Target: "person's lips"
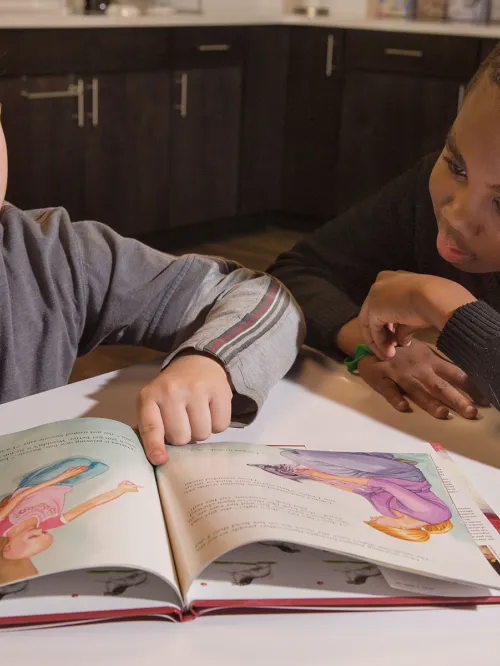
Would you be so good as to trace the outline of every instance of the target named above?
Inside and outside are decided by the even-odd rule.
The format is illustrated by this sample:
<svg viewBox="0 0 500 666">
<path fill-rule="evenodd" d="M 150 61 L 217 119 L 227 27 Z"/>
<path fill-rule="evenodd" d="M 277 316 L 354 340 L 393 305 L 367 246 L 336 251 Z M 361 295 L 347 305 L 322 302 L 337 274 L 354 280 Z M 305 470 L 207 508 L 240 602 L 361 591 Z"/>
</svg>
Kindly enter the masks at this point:
<svg viewBox="0 0 500 666">
<path fill-rule="evenodd" d="M 458 244 L 455 239 L 451 238 L 449 234 L 443 231 L 439 231 L 437 238 L 437 249 L 442 258 L 449 263 L 455 264 L 474 259 L 474 254 Z"/>
</svg>

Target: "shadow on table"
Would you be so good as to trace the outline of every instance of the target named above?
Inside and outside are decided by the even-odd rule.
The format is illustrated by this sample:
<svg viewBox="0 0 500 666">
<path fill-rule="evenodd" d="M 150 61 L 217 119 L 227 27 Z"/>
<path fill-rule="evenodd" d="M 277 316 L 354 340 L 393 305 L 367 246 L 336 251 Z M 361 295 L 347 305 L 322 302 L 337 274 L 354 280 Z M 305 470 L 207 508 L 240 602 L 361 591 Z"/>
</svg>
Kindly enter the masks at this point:
<svg viewBox="0 0 500 666">
<path fill-rule="evenodd" d="M 309 391 L 356 411 L 379 422 L 425 441 L 441 443 L 448 450 L 476 461 L 495 467 L 500 468 L 500 413 L 493 408 L 481 409 L 478 419 L 474 421 L 468 421 L 454 414 L 446 421 L 437 420 L 414 405 L 412 413 L 399 413 L 357 376 L 349 374 L 345 368 L 334 360 L 312 349 L 306 348 L 300 353 L 300 357 L 287 378 L 298 383 Z"/>
<path fill-rule="evenodd" d="M 95 392 L 86 396 L 95 401 L 95 405 L 80 416 L 85 417 L 105 418 L 117 420 L 132 426 L 136 425 L 136 401 L 139 388 L 150 382 L 158 373 L 162 361 L 157 360 L 130 367 L 120 370 Z"/>
</svg>

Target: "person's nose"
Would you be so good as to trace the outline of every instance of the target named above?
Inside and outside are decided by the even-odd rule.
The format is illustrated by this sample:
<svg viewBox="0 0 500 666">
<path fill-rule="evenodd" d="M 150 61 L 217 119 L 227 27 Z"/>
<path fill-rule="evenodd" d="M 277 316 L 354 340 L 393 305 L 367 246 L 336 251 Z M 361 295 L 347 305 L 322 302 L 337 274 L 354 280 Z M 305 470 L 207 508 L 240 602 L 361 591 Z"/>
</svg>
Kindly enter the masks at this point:
<svg viewBox="0 0 500 666">
<path fill-rule="evenodd" d="M 473 213 L 474 203 L 468 187 L 461 187 L 456 190 L 445 203 L 442 208 L 442 213 L 443 217 L 450 227 L 464 237 L 468 237 L 474 235 L 475 217 Z"/>
</svg>

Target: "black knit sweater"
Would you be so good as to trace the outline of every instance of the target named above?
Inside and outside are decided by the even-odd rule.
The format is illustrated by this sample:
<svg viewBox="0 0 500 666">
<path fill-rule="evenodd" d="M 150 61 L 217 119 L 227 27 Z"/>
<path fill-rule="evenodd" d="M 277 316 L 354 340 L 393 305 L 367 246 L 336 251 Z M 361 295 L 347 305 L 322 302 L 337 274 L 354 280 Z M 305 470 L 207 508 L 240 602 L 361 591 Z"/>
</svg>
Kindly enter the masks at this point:
<svg viewBox="0 0 500 666">
<path fill-rule="evenodd" d="M 499 273 L 481 274 L 467 274 L 442 260 L 436 249 L 437 225 L 429 192 L 429 177 L 438 155 L 434 154 L 423 159 L 415 167 L 392 182 L 376 195 L 323 226 L 308 239 L 300 242 L 290 251 L 281 255 L 269 270 L 289 288 L 304 311 L 308 327 L 307 343 L 326 352 L 339 352 L 335 345 L 337 335 L 342 326 L 358 315 L 361 306 L 379 272 L 386 270 L 401 270 L 444 277 L 461 284 L 480 300 L 459 309 L 448 322 L 438 341 L 438 348 L 466 372 L 493 405 L 500 409 L 500 277 Z"/>
</svg>

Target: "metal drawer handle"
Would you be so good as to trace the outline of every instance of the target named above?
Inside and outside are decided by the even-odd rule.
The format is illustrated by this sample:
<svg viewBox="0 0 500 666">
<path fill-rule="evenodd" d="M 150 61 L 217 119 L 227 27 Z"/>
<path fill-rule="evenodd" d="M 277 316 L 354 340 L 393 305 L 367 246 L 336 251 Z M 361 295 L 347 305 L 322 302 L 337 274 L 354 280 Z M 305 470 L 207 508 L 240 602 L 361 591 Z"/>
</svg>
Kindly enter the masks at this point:
<svg viewBox="0 0 500 666">
<path fill-rule="evenodd" d="M 93 78 L 91 84 L 86 87 L 92 91 L 92 111 L 87 115 L 91 118 L 93 127 L 97 127 L 99 124 L 99 81 L 97 78 Z"/>
<path fill-rule="evenodd" d="M 181 118 L 186 119 L 188 112 L 188 91 L 189 79 L 187 73 L 182 73 L 180 77 L 177 81 L 181 87 L 181 97 L 180 104 L 175 105 L 175 109 L 179 111 Z"/>
<path fill-rule="evenodd" d="M 398 56 L 416 58 L 422 58 L 424 54 L 421 50 L 400 49 L 396 48 L 386 48 L 384 51 L 385 55 L 390 56 Z"/>
<path fill-rule="evenodd" d="M 79 79 L 77 84 L 70 84 L 66 90 L 53 91 L 47 92 L 30 92 L 25 90 L 21 90 L 20 95 L 26 99 L 35 101 L 40 100 L 77 98 L 78 102 L 78 111 L 77 113 L 78 127 L 83 128 L 85 124 L 85 108 L 84 110 L 85 100 L 84 83 L 82 79 Z"/>
<path fill-rule="evenodd" d="M 328 37 L 327 42 L 326 65 L 326 71 L 325 73 L 328 78 L 332 76 L 335 68 L 334 62 L 335 46 L 335 36 L 331 33 Z"/>
<path fill-rule="evenodd" d="M 202 44 L 197 47 L 198 51 L 203 52 L 227 52 L 232 48 L 230 44 Z"/>
<path fill-rule="evenodd" d="M 78 86 L 75 84 L 70 84 L 66 90 L 55 91 L 45 92 L 29 92 L 23 89 L 20 94 L 23 97 L 30 100 L 43 100 L 47 99 L 68 98 L 78 97 Z"/>
</svg>

